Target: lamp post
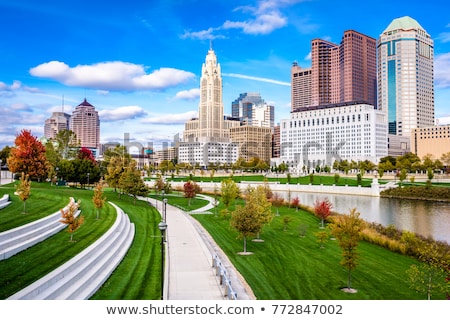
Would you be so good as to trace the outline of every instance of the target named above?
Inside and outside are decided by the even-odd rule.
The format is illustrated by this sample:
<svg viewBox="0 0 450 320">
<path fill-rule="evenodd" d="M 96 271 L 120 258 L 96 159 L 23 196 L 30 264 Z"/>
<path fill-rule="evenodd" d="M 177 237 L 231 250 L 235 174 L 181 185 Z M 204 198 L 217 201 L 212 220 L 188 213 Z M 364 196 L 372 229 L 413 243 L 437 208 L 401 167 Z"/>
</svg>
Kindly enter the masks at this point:
<svg viewBox="0 0 450 320">
<path fill-rule="evenodd" d="M 164 250 L 164 244 L 165 234 L 167 227 L 167 223 L 166 225 L 165 221 L 161 221 L 158 225 L 158 227 L 161 233 L 161 292 L 160 296 L 161 300 L 164 300 L 164 261 L 165 257 Z"/>
<path fill-rule="evenodd" d="M 2 159 L 0 159 L 0 184 L 1 186 L 1 182 L 2 170 Z"/>
<path fill-rule="evenodd" d="M 89 190 L 89 182 L 90 174 L 88 171 L 87 176 L 87 180 L 88 188 Z"/>
<path fill-rule="evenodd" d="M 168 202 L 167 198 L 164 198 L 163 201 L 164 206 L 163 207 L 164 221 L 167 222 L 166 218 L 166 214 L 167 210 L 166 212 L 167 200 Z"/>
</svg>

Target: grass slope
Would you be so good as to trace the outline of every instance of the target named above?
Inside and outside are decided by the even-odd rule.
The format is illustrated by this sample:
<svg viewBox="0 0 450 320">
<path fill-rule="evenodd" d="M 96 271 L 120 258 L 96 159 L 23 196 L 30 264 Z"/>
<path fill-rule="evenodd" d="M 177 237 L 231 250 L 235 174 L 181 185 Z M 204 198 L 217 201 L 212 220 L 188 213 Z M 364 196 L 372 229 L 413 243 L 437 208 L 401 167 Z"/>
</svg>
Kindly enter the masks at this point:
<svg viewBox="0 0 450 320">
<path fill-rule="evenodd" d="M 410 300 L 427 298 L 410 289 L 406 274 L 406 270 L 413 264 L 417 262 L 412 258 L 391 252 L 380 247 L 363 242 L 359 245 L 360 264 L 352 274 L 352 287 L 359 291 L 354 294 L 344 293 L 340 289 L 347 286 L 347 271 L 340 265 L 341 251 L 337 242 L 330 240 L 325 243 L 325 248 L 321 249 L 315 234 L 319 229 L 321 221 L 309 213 L 284 207 L 279 209 L 280 215 L 274 218 L 270 225 L 266 226 L 261 236 L 264 242 L 257 242 L 247 241 L 247 250 L 255 253 L 251 255 L 238 255 L 237 253 L 243 251 L 243 240 L 238 240 L 236 231 L 231 228 L 227 219 L 210 215 L 193 215 L 197 220 L 207 229 L 217 243 L 224 251 L 238 270 L 247 281 L 258 299 L 269 300 L 364 300 L 368 299 L 373 300 Z M 293 219 L 285 232 L 282 217 L 289 214 Z M 300 225 L 307 226 L 306 237 L 299 236 Z"/>
<path fill-rule="evenodd" d="M 14 206 L 7 212 L 2 211 L 9 222 L 29 215 L 29 220 L 34 220 L 40 217 L 54 212 L 67 203 L 70 196 L 80 200 L 82 213 L 85 217 L 85 222 L 74 235 L 75 242 L 69 242 L 69 234 L 62 231 L 42 242 L 5 260 L 0 261 L 0 299 L 4 299 L 30 284 L 67 261 L 90 245 L 108 230 L 114 222 L 116 217 L 116 210 L 107 203 L 101 211 L 100 220 L 96 220 L 96 211 L 92 203 L 93 190 L 89 190 L 50 186 L 43 183 L 32 185 L 32 196 L 28 201 L 29 214 L 21 214 L 21 206 L 17 207 L 14 213 Z M 93 298 L 104 299 L 159 299 L 160 285 L 160 233 L 157 227 L 160 217 L 158 212 L 144 201 L 137 201 L 135 206 L 132 198 L 125 196 L 119 197 L 115 192 L 107 191 L 105 195 L 108 201 L 114 202 L 126 212 L 135 226 L 136 234 L 130 250 L 116 271 Z M 8 229 L 1 219 L 0 224 L 3 229 Z M 33 205 L 40 202 L 42 206 Z M 47 207 L 52 210 L 42 210 Z M 8 227 L 14 225 L 8 222 Z"/>
</svg>

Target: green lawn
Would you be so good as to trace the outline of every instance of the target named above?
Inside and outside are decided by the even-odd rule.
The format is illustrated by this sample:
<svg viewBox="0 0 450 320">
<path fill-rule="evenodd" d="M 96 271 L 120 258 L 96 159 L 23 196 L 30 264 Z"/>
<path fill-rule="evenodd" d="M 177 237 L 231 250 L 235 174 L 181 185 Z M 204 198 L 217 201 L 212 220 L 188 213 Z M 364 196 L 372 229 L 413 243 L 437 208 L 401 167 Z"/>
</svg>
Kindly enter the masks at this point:
<svg viewBox="0 0 450 320">
<path fill-rule="evenodd" d="M 290 184 L 296 184 L 307 185 L 310 183 L 313 185 L 319 185 L 321 184 L 330 186 L 334 184 L 338 186 L 358 186 L 357 179 L 354 177 L 346 177 L 342 176 L 339 178 L 337 183 L 335 183 L 334 175 L 323 175 L 315 174 L 311 183 L 309 176 L 300 176 L 302 177 L 292 176 L 290 180 Z M 264 175 L 252 174 L 246 175 L 234 175 L 231 177 L 237 184 L 243 181 L 248 182 L 256 181 L 262 183 L 265 179 L 269 182 L 278 182 L 281 184 L 287 184 L 288 180 L 285 175 L 281 175 L 278 177 L 265 177 Z M 221 182 L 222 180 L 230 178 L 230 176 L 219 176 L 211 178 L 208 174 L 204 176 L 194 176 L 193 180 L 197 182 Z M 167 177 L 168 181 L 187 181 L 190 176 L 173 176 L 175 178 Z M 364 187 L 371 187 L 372 179 L 363 177 L 361 184 Z M 388 181 L 379 180 L 380 185 L 385 183 Z"/>
<path fill-rule="evenodd" d="M 279 209 L 280 216 L 276 216 L 269 226 L 266 226 L 261 236 L 264 242 L 257 242 L 247 241 L 247 250 L 254 253 L 250 255 L 239 255 L 243 250 L 243 240 L 238 240 L 236 231 L 231 228 L 228 219 L 211 215 L 193 215 L 197 220 L 207 229 L 217 243 L 224 251 L 252 288 L 257 298 L 265 300 L 343 300 L 352 299 L 363 300 L 367 299 L 374 300 L 403 300 L 426 299 L 426 296 L 417 293 L 409 288 L 406 272 L 410 265 L 416 263 L 414 259 L 394 253 L 380 247 L 363 242 L 360 243 L 360 264 L 352 274 L 352 287 L 359 291 L 355 294 L 344 293 L 340 289 L 347 286 L 347 271 L 340 266 L 341 254 L 337 241 L 331 240 L 325 243 L 325 248 L 321 249 L 314 232 L 319 231 L 319 220 L 309 213 L 283 207 Z M 287 231 L 283 231 L 284 225 L 281 218 L 286 215 L 290 215 L 294 220 L 288 224 Z M 306 237 L 299 236 L 299 229 L 307 226 Z M 446 299 L 442 296 L 433 298 Z"/>
<path fill-rule="evenodd" d="M 315 234 L 319 230 L 319 220 L 311 214 L 303 211 L 281 207 L 278 215 L 264 230 L 261 236 L 265 241 L 261 243 L 249 241 L 247 249 L 255 254 L 247 256 L 237 255 L 243 248 L 243 241 L 237 238 L 237 233 L 229 226 L 229 220 L 218 215 L 193 215 L 210 233 L 250 285 L 258 299 L 276 299 L 285 300 L 312 299 L 325 300 L 367 299 L 376 300 L 380 299 L 403 300 L 425 299 L 426 297 L 409 289 L 407 278 L 405 273 L 411 264 L 416 263 L 414 259 L 394 253 L 380 247 L 361 242 L 360 247 L 360 264 L 353 273 L 352 287 L 359 291 L 355 294 L 344 293 L 339 289 L 346 286 L 347 272 L 340 266 L 341 252 L 336 241 L 328 241 L 323 249 L 319 247 Z M 86 218 L 85 223 L 74 236 L 76 242 L 69 242 L 69 234 L 63 231 L 48 239 L 6 260 L 0 261 L 0 300 L 5 298 L 41 277 L 69 259 L 100 237 L 113 224 L 115 217 L 115 210 L 108 204 L 102 211 L 100 220 L 95 220 L 95 211 L 91 202 L 93 191 L 52 186 L 37 183 L 32 185 L 32 195 L 28 206 L 30 214 L 21 214 L 21 202 L 16 208 L 16 212 L 0 211 L 6 217 L 8 222 L 28 216 L 43 214 L 33 210 L 40 204 L 45 208 L 49 208 L 48 215 L 61 207 L 58 202 L 66 203 L 69 195 L 81 200 L 81 209 Z M 130 217 L 136 228 L 135 238 L 130 249 L 125 258 L 107 281 L 92 298 L 106 300 L 155 300 L 160 298 L 160 233 L 157 226 L 161 218 L 159 213 L 145 201 L 135 201 L 126 195 L 119 198 L 117 193 L 106 191 L 107 200 L 113 202 L 122 208 Z M 293 219 L 285 232 L 282 220 L 283 215 L 291 215 Z M 170 204 L 188 199 L 167 195 Z M 299 236 L 299 229 L 307 227 L 306 236 Z M 45 205 L 35 201 L 38 196 Z M 243 200 L 237 200 L 236 204 L 241 204 Z M 445 299 L 437 296 L 433 299 Z M 2 220 L 0 226 L 4 228 Z"/>
<path fill-rule="evenodd" d="M 81 207 L 82 213 L 85 217 L 85 222 L 74 235 L 75 242 L 69 242 L 70 235 L 63 231 L 32 247 L 5 260 L 0 261 L 0 299 L 4 299 L 40 278 L 77 254 L 90 245 L 112 226 L 115 220 L 116 212 L 112 206 L 108 204 L 103 208 L 99 220 L 96 220 L 96 211 L 92 204 L 93 191 L 89 190 L 50 186 L 45 183 L 34 183 L 32 187 L 32 195 L 28 204 L 30 214 L 21 214 L 21 202 L 14 213 L 14 207 L 9 208 L 7 213 L 4 208 L 0 213 L 9 217 L 8 221 L 19 219 L 29 215 L 29 219 L 33 220 L 44 213 L 38 214 L 33 204 L 41 202 L 42 208 L 53 208 L 45 212 L 49 214 L 62 207 L 61 203 L 67 204 L 69 195 L 81 200 Z M 137 201 L 135 206 L 132 198 L 125 196 L 119 198 L 117 193 L 109 191 L 105 193 L 107 200 L 113 202 L 123 209 L 130 217 L 135 226 L 136 231 L 135 238 L 129 251 L 119 267 L 93 298 L 106 299 L 159 299 L 160 285 L 160 233 L 156 226 L 160 220 L 160 214 L 145 202 Z M 5 230 L 2 219 L 0 225 Z"/>
<path fill-rule="evenodd" d="M 189 199 L 184 197 L 183 193 L 177 192 L 173 192 L 169 194 L 167 194 L 163 197 L 159 195 L 152 194 L 149 196 L 160 201 L 164 198 L 166 198 L 168 204 L 181 208 L 185 211 L 190 211 L 198 209 L 205 206 L 209 203 L 207 200 L 200 198 L 199 197 L 191 199 L 190 204 L 189 206 Z"/>
</svg>

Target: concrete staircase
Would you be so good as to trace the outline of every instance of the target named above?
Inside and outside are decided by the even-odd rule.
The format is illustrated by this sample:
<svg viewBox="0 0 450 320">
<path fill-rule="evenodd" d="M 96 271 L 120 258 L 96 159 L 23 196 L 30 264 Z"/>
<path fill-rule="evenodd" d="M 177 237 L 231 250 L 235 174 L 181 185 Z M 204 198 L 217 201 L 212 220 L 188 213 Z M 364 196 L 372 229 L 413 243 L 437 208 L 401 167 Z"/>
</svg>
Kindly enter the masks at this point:
<svg viewBox="0 0 450 320">
<path fill-rule="evenodd" d="M 128 216 L 117 206 L 113 203 L 109 202 L 117 210 L 117 219 L 111 228 L 100 238 L 94 243 L 79 254 L 64 264 L 24 289 L 9 297 L 8 300 L 82 300 L 89 299 L 100 287 L 108 278 L 122 260 L 127 252 L 134 238 L 135 229 Z"/>
<path fill-rule="evenodd" d="M 0 260 L 6 259 L 21 251 L 26 249 L 38 243 L 55 234 L 65 228 L 67 226 L 60 222 L 61 217 L 61 213 L 58 209 L 58 211 L 41 219 L 32 222 L 22 226 L 0 233 Z M 70 203 L 62 210 L 67 210 L 70 204 L 74 202 L 74 198 L 70 198 Z M 77 216 L 81 211 L 78 210 L 75 215 Z"/>
<path fill-rule="evenodd" d="M 0 199 L 0 209 L 2 209 L 9 205 L 12 202 L 9 200 L 9 196 L 10 195 L 7 194 L 3 195 Z"/>
</svg>

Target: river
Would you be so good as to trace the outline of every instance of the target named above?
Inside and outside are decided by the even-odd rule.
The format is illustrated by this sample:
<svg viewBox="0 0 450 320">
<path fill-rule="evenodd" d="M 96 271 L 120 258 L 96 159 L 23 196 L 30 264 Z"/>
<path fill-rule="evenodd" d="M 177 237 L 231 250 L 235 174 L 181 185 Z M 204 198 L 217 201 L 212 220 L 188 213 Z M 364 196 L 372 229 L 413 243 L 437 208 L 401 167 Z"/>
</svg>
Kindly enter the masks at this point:
<svg viewBox="0 0 450 320">
<path fill-rule="evenodd" d="M 301 203 L 312 207 L 317 198 L 322 199 L 326 197 L 333 203 L 333 211 L 341 213 L 348 213 L 350 209 L 355 208 L 360 212 L 360 217 L 366 221 L 379 223 L 384 226 L 392 225 L 401 230 L 407 230 L 426 237 L 430 237 L 439 241 L 444 241 L 450 244 L 450 204 L 445 202 L 386 198 L 366 196 L 331 194 L 323 194 L 299 192 L 291 192 L 291 199 L 298 196 Z M 287 192 L 279 192 L 287 200 Z"/>
</svg>

